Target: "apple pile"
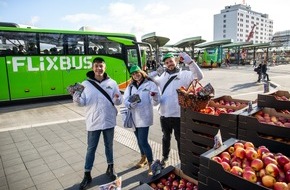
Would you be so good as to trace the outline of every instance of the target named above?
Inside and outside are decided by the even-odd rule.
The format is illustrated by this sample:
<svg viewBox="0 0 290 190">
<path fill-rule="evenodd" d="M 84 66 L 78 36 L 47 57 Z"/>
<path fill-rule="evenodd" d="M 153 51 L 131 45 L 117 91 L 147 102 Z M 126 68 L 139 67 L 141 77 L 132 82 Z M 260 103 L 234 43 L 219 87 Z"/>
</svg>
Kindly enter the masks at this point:
<svg viewBox="0 0 290 190">
<path fill-rule="evenodd" d="M 185 94 L 192 95 L 198 95 L 198 91 L 199 93 L 202 89 L 202 87 L 195 87 L 191 85 L 189 88 L 187 88 L 183 86 L 181 86 L 178 90 L 183 93 Z"/>
<path fill-rule="evenodd" d="M 286 101 L 290 101 L 290 98 L 287 98 L 287 97 L 283 95 L 284 96 L 275 95 L 274 96 L 277 100 Z"/>
<path fill-rule="evenodd" d="M 230 108 L 226 108 L 218 107 L 207 106 L 206 108 L 200 110 L 199 112 L 205 114 L 214 115 L 218 116 L 219 115 L 222 113 L 230 114 L 229 113 L 235 112 L 235 110 Z"/>
<path fill-rule="evenodd" d="M 254 114 L 254 115 L 260 123 L 264 123 L 278 126 L 285 127 L 290 127 L 290 118 L 282 117 L 284 116 L 279 116 L 271 115 L 268 113 L 263 112 L 263 110 L 261 110 Z"/>
<path fill-rule="evenodd" d="M 168 175 L 161 178 L 156 182 L 153 182 L 149 185 L 155 190 L 198 190 L 198 186 L 191 182 L 183 178 L 181 178 L 173 172 L 172 172 L 168 174 Z"/>
<path fill-rule="evenodd" d="M 221 164 L 225 171 L 229 172 L 234 175 L 238 176 L 253 183 L 277 190 L 290 190 L 290 159 L 286 156 L 281 153 L 271 153 L 268 148 L 264 146 L 260 146 L 257 148 L 254 147 L 253 143 L 249 142 L 242 142 L 240 141 L 235 143 L 231 146 L 225 151 L 216 156 L 211 159 Z"/>
<path fill-rule="evenodd" d="M 215 104 L 220 105 L 226 106 L 237 107 L 242 107 L 240 108 L 245 107 L 247 106 L 247 104 L 243 102 L 233 101 L 229 101 L 221 99 L 219 100 L 213 100 Z"/>
</svg>

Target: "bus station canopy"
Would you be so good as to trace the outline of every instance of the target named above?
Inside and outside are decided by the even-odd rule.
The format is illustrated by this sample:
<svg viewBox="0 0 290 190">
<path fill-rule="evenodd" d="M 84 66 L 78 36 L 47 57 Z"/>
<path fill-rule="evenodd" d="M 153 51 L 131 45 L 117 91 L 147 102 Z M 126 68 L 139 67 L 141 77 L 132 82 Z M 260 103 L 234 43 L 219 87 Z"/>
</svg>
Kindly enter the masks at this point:
<svg viewBox="0 0 290 190">
<path fill-rule="evenodd" d="M 220 46 L 223 48 L 230 48 L 239 47 L 243 47 L 248 45 L 252 45 L 253 44 L 252 40 L 251 42 L 238 42 L 227 44 Z"/>
<path fill-rule="evenodd" d="M 256 43 L 258 44 L 254 44 L 245 46 L 243 47 L 249 49 L 253 49 L 256 48 L 254 49 L 259 48 L 268 48 L 277 47 L 281 47 L 282 45 L 281 44 L 277 44 L 265 43 Z"/>
<path fill-rule="evenodd" d="M 191 47 L 204 42 L 207 41 L 201 38 L 203 37 L 199 36 L 196 36 L 198 37 L 193 37 L 184 39 L 180 41 L 173 45 L 175 47 L 182 48 Z"/>
<path fill-rule="evenodd" d="M 207 42 L 196 45 L 196 47 L 201 48 L 214 47 L 223 45 L 228 44 L 233 42 L 233 40 L 231 39 L 224 39 L 222 40 L 218 40 L 210 42 Z"/>
<path fill-rule="evenodd" d="M 155 32 L 150 33 L 146 34 L 141 37 L 141 41 L 144 42 L 148 43 L 153 47 L 161 47 L 165 45 L 170 39 L 166 37 L 158 36 L 157 36 Z"/>
</svg>

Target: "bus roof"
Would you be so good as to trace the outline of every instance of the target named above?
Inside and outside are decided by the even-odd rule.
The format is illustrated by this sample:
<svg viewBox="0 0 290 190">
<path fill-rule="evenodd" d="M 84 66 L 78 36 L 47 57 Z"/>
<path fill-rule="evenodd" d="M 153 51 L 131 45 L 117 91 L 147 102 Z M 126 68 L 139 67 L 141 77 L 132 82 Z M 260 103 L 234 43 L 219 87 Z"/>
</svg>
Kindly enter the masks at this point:
<svg viewBox="0 0 290 190">
<path fill-rule="evenodd" d="M 106 35 L 121 36 L 125 36 L 130 37 L 135 39 L 136 38 L 135 35 L 126 33 L 121 33 L 105 32 L 89 31 L 71 30 L 50 29 L 38 28 L 18 28 L 19 26 L 17 27 L 12 25 L 2 26 L 0 23 L 0 31 L 8 31 L 23 32 L 27 32 L 44 33 L 55 33 L 72 34 L 84 34 L 101 35 Z"/>
<path fill-rule="evenodd" d="M 202 37 L 201 36 L 197 36 L 195 37 L 187 38 L 180 41 L 175 44 L 174 43 L 174 47 L 182 48 L 194 46 L 201 43 L 205 42 L 207 40 L 202 39 Z"/>
<path fill-rule="evenodd" d="M 196 47 L 201 48 L 215 47 L 218 46 L 231 43 L 234 41 L 231 39 L 224 39 L 222 40 L 218 40 L 210 42 L 206 42 L 201 44 L 196 45 Z"/>
</svg>

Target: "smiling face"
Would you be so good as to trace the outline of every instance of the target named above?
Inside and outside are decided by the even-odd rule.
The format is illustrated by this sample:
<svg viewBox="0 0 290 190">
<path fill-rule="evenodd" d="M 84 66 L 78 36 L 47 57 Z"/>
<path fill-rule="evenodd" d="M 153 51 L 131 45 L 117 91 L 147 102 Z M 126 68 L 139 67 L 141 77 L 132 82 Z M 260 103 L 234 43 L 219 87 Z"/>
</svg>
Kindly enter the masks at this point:
<svg viewBox="0 0 290 190">
<path fill-rule="evenodd" d="M 174 70 L 176 66 L 176 62 L 174 57 L 170 57 L 170 58 L 165 59 L 164 64 L 167 68 L 169 70 Z"/>
<path fill-rule="evenodd" d="M 142 73 L 137 71 L 138 72 L 134 72 L 131 74 L 133 79 L 134 80 L 138 83 L 142 81 L 143 77 Z"/>
<path fill-rule="evenodd" d="M 103 62 L 94 62 L 92 68 L 93 72 L 94 71 L 96 79 L 97 78 L 102 77 L 105 71 L 106 67 L 105 63 Z"/>
</svg>

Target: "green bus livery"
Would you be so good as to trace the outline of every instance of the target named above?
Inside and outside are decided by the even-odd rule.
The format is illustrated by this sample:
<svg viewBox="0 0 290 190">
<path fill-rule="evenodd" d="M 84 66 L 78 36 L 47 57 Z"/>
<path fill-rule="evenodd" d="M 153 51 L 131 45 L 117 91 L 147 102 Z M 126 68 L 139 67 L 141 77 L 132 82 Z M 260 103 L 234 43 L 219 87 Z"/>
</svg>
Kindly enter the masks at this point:
<svg viewBox="0 0 290 190">
<path fill-rule="evenodd" d="M 124 89 L 128 84 L 130 77 L 128 70 L 132 65 L 138 65 L 142 67 L 144 64 L 144 56 L 139 43 L 136 41 L 136 37 L 132 34 L 114 33 L 109 33 L 90 31 L 80 31 L 60 30 L 29 28 L 21 28 L 11 25 L 4 25 L 0 23 L 0 102 L 37 98 L 68 95 L 67 86 L 83 81 L 86 77 L 87 71 L 91 69 L 92 60 L 96 57 L 102 57 L 108 66 L 106 71 L 110 77 L 117 81 L 120 89 Z"/>
</svg>

